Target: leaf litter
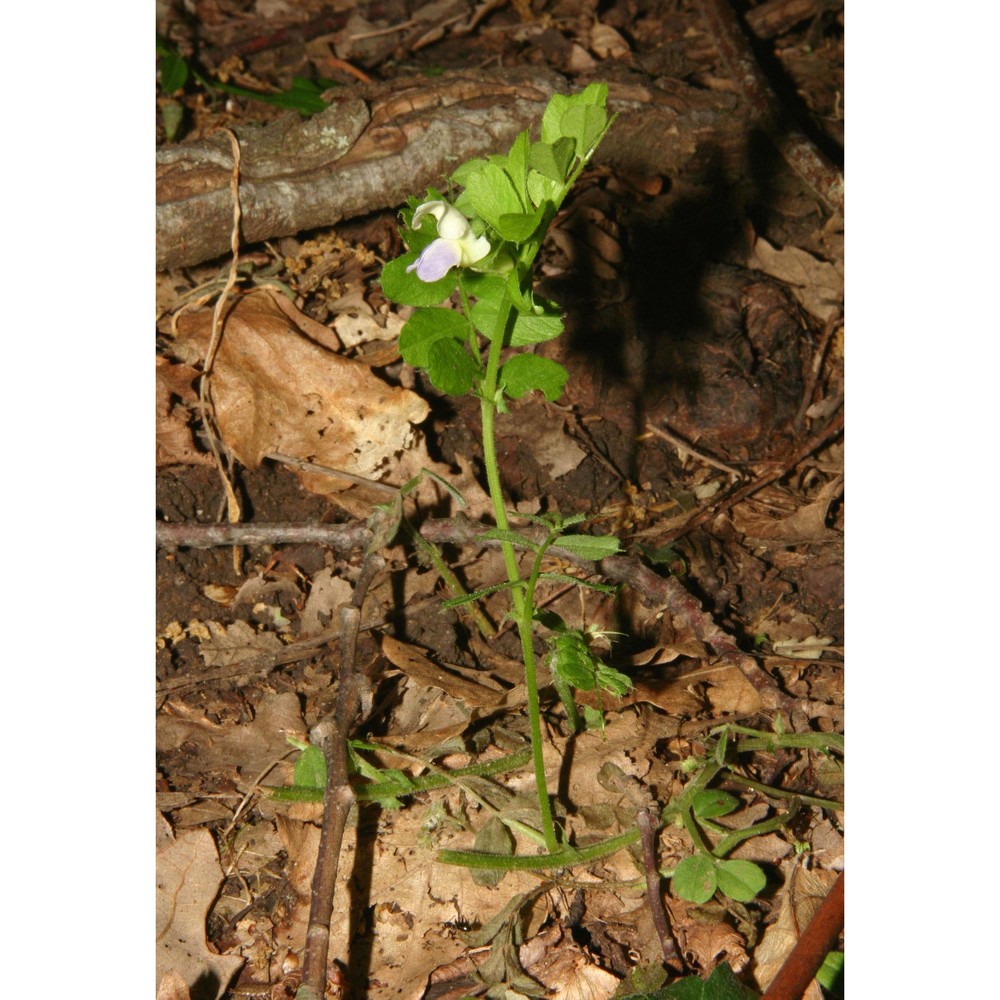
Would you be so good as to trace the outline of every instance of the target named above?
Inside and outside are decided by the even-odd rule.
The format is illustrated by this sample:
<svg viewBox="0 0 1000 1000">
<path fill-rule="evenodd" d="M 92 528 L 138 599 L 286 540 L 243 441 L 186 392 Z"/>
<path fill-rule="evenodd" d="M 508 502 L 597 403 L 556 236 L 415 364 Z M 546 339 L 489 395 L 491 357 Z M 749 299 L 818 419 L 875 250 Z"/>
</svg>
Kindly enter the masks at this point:
<svg viewBox="0 0 1000 1000">
<path fill-rule="evenodd" d="M 711 409 L 675 408 L 692 447 L 685 453 L 653 439 L 629 451 L 630 408 L 650 387 L 603 380 L 585 363 L 571 383 L 573 414 L 531 399 L 522 403 L 523 426 L 545 427 L 536 439 L 510 424 L 505 475 L 520 510 L 580 509 L 636 528 L 636 541 L 694 589 L 730 640 L 750 649 L 760 636 L 759 660 L 812 714 L 781 718 L 797 732 L 840 725 L 842 608 L 822 595 L 838 593 L 843 471 L 815 457 L 775 503 L 765 489 L 684 536 L 671 538 L 691 514 L 725 493 L 730 478 L 699 463 L 705 453 L 752 477 L 770 459 L 732 429 L 706 431 Z M 487 820 L 527 818 L 531 778 L 526 772 L 487 782 L 468 781 L 408 798 L 402 810 L 365 803 L 353 813 L 344 844 L 333 931 L 337 953 L 374 999 L 482 991 L 482 968 L 504 968 L 510 982 L 567 997 L 609 997 L 631 966 L 657 964 L 660 947 L 643 893 L 642 855 L 631 849 L 543 882 L 531 873 L 509 873 L 495 886 L 479 884 L 469 871 L 435 862 L 440 847 L 471 847 Z M 302 268 L 279 260 L 296 302 L 273 290 L 242 293 L 231 306 L 215 367 L 213 399 L 222 441 L 239 462 L 256 520 L 295 520 L 312 495 L 325 498 L 325 518 L 364 517 L 385 492 L 300 466 L 277 467 L 267 456 L 278 454 L 366 479 L 402 484 L 425 467 L 460 485 L 473 521 L 489 510 L 461 416 L 437 412 L 435 396 L 398 367 L 393 341 L 406 318 L 380 302 L 363 224 L 348 239 L 331 232 L 299 246 Z M 156 973 L 165 996 L 209 972 L 221 995 L 239 966 L 243 982 L 287 983 L 304 938 L 318 834 L 316 804 L 272 802 L 260 786 L 291 784 L 295 755 L 288 738 L 303 740 L 328 703 L 337 663 L 322 652 L 288 667 L 161 694 L 157 731 L 158 805 L 173 839 L 159 856 L 163 899 L 181 914 L 165 922 Z M 625 588 L 619 600 L 551 594 L 552 605 L 570 623 L 612 622 L 627 633 L 612 658 L 636 683 L 627 698 L 604 697 L 605 730 L 568 736 L 548 690 L 549 773 L 563 775 L 558 804 L 577 843 L 629 827 L 646 796 L 661 805 L 684 788 L 680 763 L 701 749 L 705 732 L 722 719 L 773 724 L 747 675 L 679 612 Z M 376 665 L 372 737 L 387 747 L 371 757 L 414 778 L 522 749 L 526 738 L 516 656 L 491 597 L 481 603 L 502 634 L 484 641 L 457 612 L 441 613 L 442 583 L 406 546 L 396 545 L 371 597 L 382 635 L 367 650 Z M 249 581 L 189 556 L 170 565 L 222 598 L 214 620 L 165 603 L 159 610 L 166 679 L 246 663 L 331 629 L 356 577 L 357 563 L 348 554 L 313 553 L 291 579 L 282 577 L 269 547 L 245 552 Z M 740 909 L 717 902 L 700 906 L 664 893 L 686 971 L 707 971 L 725 959 L 739 972 L 753 959 L 759 985 L 791 949 L 809 912 L 843 864 L 842 814 L 813 809 L 797 827 L 749 840 L 732 853 L 764 862 L 776 893 Z M 597 278 L 587 308 L 635 325 L 621 294 L 645 214 L 651 218 L 663 183 L 612 175 L 592 181 L 573 218 L 560 220 L 541 270 L 556 284 L 582 264 Z M 157 364 L 157 465 L 185 469 L 209 464 L 194 388 L 208 335 L 208 314 L 186 311 L 163 337 Z M 779 232 L 758 234 L 748 265 L 776 280 L 819 323 L 840 309 L 842 264 L 835 239 L 788 219 Z M 836 759 L 758 754 L 745 766 L 743 776 L 804 792 L 840 798 Z M 610 13 L 571 44 L 566 60 L 629 59 L 628 47 L 650 27 L 630 28 Z M 470 590 L 501 579 L 498 554 L 487 546 L 448 550 Z M 842 382 L 840 348 L 826 358 L 806 419 L 828 417 Z M 667 826 L 658 835 L 659 864 L 668 870 L 693 851 L 687 831 Z M 458 513 L 445 492 L 428 484 L 416 496 L 424 517 Z M 518 896 L 533 902 L 481 945 L 471 940 Z M 741 821 L 773 817 L 775 804 L 743 788 Z M 702 354 L 683 357 L 710 386 L 744 373 L 710 369 Z M 199 512 L 211 512 L 217 496 L 199 480 L 189 479 Z M 372 219 L 368 245 L 382 249 L 381 221 Z M 731 307 L 720 299 L 707 303 L 728 324 Z M 632 200 L 630 220 L 615 205 L 623 191 Z M 808 842 L 811 871 L 792 855 Z M 599 419 L 577 434 L 580 414 Z M 780 423 L 770 445 L 789 431 Z"/>
</svg>

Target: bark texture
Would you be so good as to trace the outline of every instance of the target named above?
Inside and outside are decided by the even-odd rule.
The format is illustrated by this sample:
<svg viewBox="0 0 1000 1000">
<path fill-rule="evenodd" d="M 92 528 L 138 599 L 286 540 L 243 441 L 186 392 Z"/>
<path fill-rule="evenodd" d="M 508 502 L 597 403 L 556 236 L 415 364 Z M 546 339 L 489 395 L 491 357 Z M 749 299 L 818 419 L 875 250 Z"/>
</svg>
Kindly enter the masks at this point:
<svg viewBox="0 0 1000 1000">
<path fill-rule="evenodd" d="M 236 127 L 241 149 L 242 243 L 247 244 L 337 223 L 341 220 L 402 204 L 408 196 L 442 182 L 459 164 L 472 157 L 504 152 L 519 132 L 536 124 L 553 92 L 574 89 L 566 79 L 546 69 L 446 73 L 438 78 L 415 78 L 343 91 L 327 110 L 306 120 L 293 113 L 265 127 Z M 597 161 L 638 175 L 700 173 L 726 163 L 737 167 L 746 137 L 746 106 L 732 95 L 701 91 L 674 80 L 632 81 L 609 84 L 609 109 L 620 116 L 598 151 Z M 225 135 L 165 147 L 157 152 L 157 269 L 191 265 L 223 255 L 229 250 L 232 213 L 230 186 L 232 155 Z"/>
</svg>

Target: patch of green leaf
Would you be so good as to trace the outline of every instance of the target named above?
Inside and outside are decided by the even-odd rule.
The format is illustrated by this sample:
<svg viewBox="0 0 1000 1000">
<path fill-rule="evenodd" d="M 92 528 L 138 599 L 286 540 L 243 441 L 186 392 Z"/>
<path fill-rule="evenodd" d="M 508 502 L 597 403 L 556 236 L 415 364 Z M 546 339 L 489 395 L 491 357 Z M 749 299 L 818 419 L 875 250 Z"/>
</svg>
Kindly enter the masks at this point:
<svg viewBox="0 0 1000 1000">
<path fill-rule="evenodd" d="M 759 865 L 749 861 L 736 859 L 720 861 L 717 866 L 718 889 L 732 899 L 746 903 L 756 898 L 766 885 L 766 875 Z"/>
<path fill-rule="evenodd" d="M 487 163 L 478 170 L 468 175 L 466 186 L 466 194 L 477 212 L 483 219 L 506 239 L 518 238 L 505 236 L 501 218 L 506 215 L 522 215 L 526 207 L 522 202 L 508 174 L 494 163 Z"/>
<path fill-rule="evenodd" d="M 707 902 L 714 894 L 718 885 L 716 863 L 713 859 L 703 854 L 698 854 L 682 859 L 677 865 L 672 880 L 673 889 L 680 898 L 699 904 Z"/>
<path fill-rule="evenodd" d="M 727 792 L 713 789 L 699 792 L 694 796 L 692 804 L 695 816 L 705 819 L 727 815 L 735 810 L 740 804 L 738 798 Z"/>
<path fill-rule="evenodd" d="M 553 360 L 531 354 L 520 354 L 509 359 L 501 368 L 500 379 L 506 393 L 511 397 L 517 399 L 532 391 L 541 391 L 551 403 L 557 400 L 561 395 L 569 376 L 565 368 Z"/>
<path fill-rule="evenodd" d="M 821 985 L 838 1000 L 844 1000 L 844 953 L 839 951 L 832 951 L 827 954 L 821 967 L 816 976 Z"/>
<path fill-rule="evenodd" d="M 405 362 L 415 368 L 427 369 L 430 364 L 430 351 L 434 344 L 441 340 L 451 340 L 464 343 L 468 326 L 467 320 L 462 314 L 446 308 L 423 308 L 414 312 L 401 330 L 399 340 L 399 350 Z"/>
<path fill-rule="evenodd" d="M 559 309 L 554 304 L 542 301 L 529 311 L 517 311 L 510 336 L 510 346 L 521 347 L 554 339 L 563 332 L 563 323 Z M 489 339 L 493 337 L 505 290 L 505 280 L 496 276 L 482 276 L 482 281 L 466 280 L 466 286 L 469 293 L 475 295 L 477 299 L 471 310 L 471 319 L 478 330 Z"/>
<path fill-rule="evenodd" d="M 759 994 L 743 984 L 737 979 L 728 963 L 722 963 L 713 970 L 705 981 L 693 975 L 678 980 L 668 986 L 662 986 L 667 977 L 664 970 L 657 966 L 632 970 L 616 991 L 612 1000 L 758 1000 Z"/>
<path fill-rule="evenodd" d="M 324 790 L 326 783 L 326 761 L 322 752 L 317 746 L 309 745 L 301 754 L 296 762 L 294 769 L 294 786 Z"/>
<path fill-rule="evenodd" d="M 563 137 L 553 142 L 537 142 L 531 145 L 528 157 L 528 165 L 546 178 L 559 185 L 565 182 L 574 153 L 574 140 L 569 137 Z"/>
<path fill-rule="evenodd" d="M 427 373 L 432 383 L 441 391 L 452 396 L 460 396 L 470 391 L 481 371 L 479 364 L 470 355 L 462 344 L 452 339 L 441 339 L 432 344 L 429 350 Z"/>
<path fill-rule="evenodd" d="M 598 561 L 619 552 L 620 548 L 619 540 L 613 535 L 598 536 L 592 535 L 559 535 L 554 544 L 584 559 Z"/>
<path fill-rule="evenodd" d="M 590 105 L 579 105 L 568 108 L 562 117 L 560 127 L 564 136 L 576 141 L 576 155 L 583 159 L 599 138 L 607 122 L 607 116 L 603 109 Z"/>
<path fill-rule="evenodd" d="M 528 199 L 526 186 L 529 155 L 529 150 L 531 145 L 529 133 L 523 130 L 516 138 L 507 155 L 504 168 L 508 175 L 522 204 L 527 205 Z"/>
<path fill-rule="evenodd" d="M 157 54 L 159 58 L 159 70 L 161 91 L 165 94 L 172 94 L 183 89 L 187 82 L 190 72 L 187 60 L 177 52 L 157 41 Z"/>
<path fill-rule="evenodd" d="M 582 630 L 557 626 L 556 633 L 548 638 L 550 650 L 549 667 L 556 679 L 581 691 L 603 690 L 620 697 L 633 687 L 630 678 L 606 664 L 593 653 Z"/>
</svg>

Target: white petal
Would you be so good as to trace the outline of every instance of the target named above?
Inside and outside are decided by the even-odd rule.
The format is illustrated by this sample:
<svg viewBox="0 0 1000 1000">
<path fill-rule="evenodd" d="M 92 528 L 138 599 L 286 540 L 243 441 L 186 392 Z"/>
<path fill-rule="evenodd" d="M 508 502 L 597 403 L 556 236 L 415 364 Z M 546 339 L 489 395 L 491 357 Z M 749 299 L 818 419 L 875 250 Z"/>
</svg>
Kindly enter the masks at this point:
<svg viewBox="0 0 1000 1000">
<path fill-rule="evenodd" d="M 471 231 L 468 219 L 460 212 L 452 206 L 446 204 L 443 213 L 437 216 L 439 236 L 447 239 L 460 240 L 466 237 Z"/>
<path fill-rule="evenodd" d="M 492 249 L 489 241 L 485 236 L 473 237 L 471 229 L 466 238 L 461 241 L 462 251 L 462 266 L 468 266 L 477 262 L 487 256 Z"/>
<path fill-rule="evenodd" d="M 407 268 L 408 272 L 415 270 L 419 279 L 425 282 L 434 282 L 444 277 L 451 268 L 459 265 L 462 260 L 462 250 L 456 241 L 438 238 L 426 247 L 415 262 Z"/>
<path fill-rule="evenodd" d="M 414 212 L 411 225 L 414 230 L 419 229 L 422 220 L 425 216 L 429 215 L 433 216 L 436 220 L 440 220 L 449 207 L 446 203 L 440 200 L 433 200 L 420 204 Z"/>
</svg>

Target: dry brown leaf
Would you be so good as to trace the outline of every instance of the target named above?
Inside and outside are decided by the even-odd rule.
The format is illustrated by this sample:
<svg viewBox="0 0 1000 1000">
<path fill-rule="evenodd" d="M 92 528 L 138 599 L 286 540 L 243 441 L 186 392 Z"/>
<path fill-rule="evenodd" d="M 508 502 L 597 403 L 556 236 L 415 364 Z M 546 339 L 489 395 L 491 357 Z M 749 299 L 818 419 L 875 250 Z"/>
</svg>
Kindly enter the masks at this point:
<svg viewBox="0 0 1000 1000">
<path fill-rule="evenodd" d="M 730 714 L 749 715 L 760 711 L 762 705 L 760 695 L 738 666 L 730 664 L 705 668 L 684 676 L 690 682 L 701 674 L 708 683 L 707 697 L 716 714 Z"/>
<path fill-rule="evenodd" d="M 842 534 L 828 527 L 826 521 L 831 503 L 839 496 L 843 486 L 843 476 L 837 476 L 822 487 L 815 500 L 802 506 L 789 516 L 779 519 L 742 514 L 737 507 L 732 516 L 733 523 L 746 537 L 748 543 L 754 545 L 770 541 L 777 542 L 780 547 L 809 543 L 842 541 Z"/>
<path fill-rule="evenodd" d="M 376 478 L 384 472 L 387 461 L 410 444 L 414 427 L 429 414 L 428 404 L 416 394 L 384 383 L 364 364 L 321 348 L 303 329 L 309 320 L 265 290 L 241 296 L 229 310 L 212 370 L 212 394 L 218 426 L 227 445 L 245 466 L 255 468 L 268 453 L 280 453 L 366 478 Z M 175 353 L 190 363 L 200 362 L 206 350 L 211 326 L 210 312 L 186 314 L 179 319 Z M 344 480 L 296 470 L 305 487 L 326 495 L 346 488 Z"/>
<path fill-rule="evenodd" d="M 709 657 L 708 647 L 702 642 L 696 639 L 688 640 L 665 644 L 659 644 L 628 657 L 625 662 L 634 667 L 648 667 L 672 662 L 680 657 L 699 659 Z"/>
<path fill-rule="evenodd" d="M 557 479 L 578 467 L 586 456 L 584 450 L 565 432 L 564 427 L 560 426 L 546 426 L 532 438 L 533 454 L 539 465 L 546 470 L 553 480 Z"/>
<path fill-rule="evenodd" d="M 793 846 L 780 836 L 772 833 L 761 836 L 754 836 L 745 841 L 729 854 L 729 858 L 764 863 L 773 864 L 788 856 L 793 850 Z"/>
<path fill-rule="evenodd" d="M 712 969 L 723 959 L 728 960 L 735 972 L 740 973 L 750 959 L 744 947 L 744 939 L 733 927 L 721 920 L 705 920 L 701 908 L 692 903 L 671 898 L 667 903 L 685 957 L 694 964 L 704 970 Z"/>
<path fill-rule="evenodd" d="M 819 634 L 818 626 L 811 618 L 799 611 L 781 608 L 773 612 L 773 616 L 759 623 L 755 631 L 765 634 L 771 641 L 771 646 L 775 653 L 787 657 L 816 660 L 820 658 L 824 648 L 834 642 L 833 637 Z"/>
<path fill-rule="evenodd" d="M 768 928 L 755 951 L 755 963 L 754 974 L 759 987 L 763 990 L 772 982 L 837 878 L 835 871 L 808 870 L 798 864 L 793 869 L 785 888 L 777 921 Z M 804 996 L 804 1000 L 818 1000 L 821 995 L 814 981 Z"/>
<path fill-rule="evenodd" d="M 403 318 L 392 312 L 388 317 L 383 327 L 370 312 L 370 306 L 368 312 L 359 311 L 355 314 L 345 312 L 338 315 L 333 324 L 335 330 L 340 340 L 348 350 L 371 341 L 393 341 L 397 340 L 404 324 Z"/>
<path fill-rule="evenodd" d="M 228 984 L 244 962 L 243 957 L 219 955 L 210 949 L 206 937 L 205 920 L 224 877 L 213 838 L 206 829 L 186 832 L 157 854 L 156 929 L 156 975 L 160 985 L 171 970 L 179 974 L 189 987 L 204 977 L 210 977 L 218 984 L 216 996 L 220 998 Z"/>
<path fill-rule="evenodd" d="M 258 631 L 245 621 L 237 621 L 228 626 L 224 626 L 217 622 L 210 621 L 205 623 L 210 631 L 210 638 L 204 639 L 199 643 L 198 649 L 206 665 L 210 667 L 230 666 L 264 653 L 274 652 L 282 648 L 282 641 L 272 632 Z"/>
<path fill-rule="evenodd" d="M 188 421 L 190 413 L 188 407 L 174 403 L 174 396 L 196 401 L 197 396 L 190 384 L 200 373 L 189 365 L 172 364 L 165 358 L 157 355 L 155 392 L 156 414 L 156 467 L 177 464 L 212 464 L 211 456 L 197 449 Z"/>
<path fill-rule="evenodd" d="M 489 710 L 500 704 L 506 692 L 465 678 L 432 662 L 418 648 L 384 635 L 382 642 L 382 652 L 391 663 L 418 684 L 440 688 L 454 698 L 461 699 L 471 708 L 477 707 Z"/>
<path fill-rule="evenodd" d="M 187 984 L 182 976 L 175 970 L 171 969 L 160 980 L 155 1000 L 191 1000 Z"/>
<path fill-rule="evenodd" d="M 546 994 L 549 1000 L 609 1000 L 621 982 L 614 975 L 596 965 L 587 953 L 574 942 L 567 940 L 560 925 L 552 925 L 544 932 L 521 945 L 519 956 L 522 966 L 531 976 L 549 987 L 550 992 Z"/>
<path fill-rule="evenodd" d="M 762 237 L 757 237 L 748 265 L 774 277 L 790 286 L 793 295 L 806 310 L 824 322 L 836 317 L 843 309 L 843 270 L 835 264 L 820 260 L 802 249 L 789 246 L 779 250 Z"/>
<path fill-rule="evenodd" d="M 350 583 L 341 577 L 335 575 L 332 569 L 323 569 L 314 574 L 311 580 L 310 591 L 301 615 L 300 639 L 317 635 L 334 627 L 337 622 L 337 610 L 341 604 L 348 603 L 352 599 L 353 589 Z"/>
<path fill-rule="evenodd" d="M 242 777 L 241 786 L 247 786 L 270 764 L 286 755 L 291 749 L 286 736 L 306 739 L 306 727 L 301 716 L 301 707 L 297 696 L 292 692 L 266 696 L 257 707 L 254 721 L 238 725 L 218 725 L 204 718 L 186 719 L 162 712 L 156 718 L 156 747 L 158 752 L 164 753 L 178 748 L 189 741 L 191 753 L 186 756 L 183 767 L 172 773 L 203 776 L 215 770 L 235 769 Z"/>
</svg>

